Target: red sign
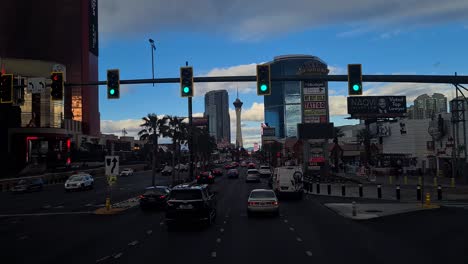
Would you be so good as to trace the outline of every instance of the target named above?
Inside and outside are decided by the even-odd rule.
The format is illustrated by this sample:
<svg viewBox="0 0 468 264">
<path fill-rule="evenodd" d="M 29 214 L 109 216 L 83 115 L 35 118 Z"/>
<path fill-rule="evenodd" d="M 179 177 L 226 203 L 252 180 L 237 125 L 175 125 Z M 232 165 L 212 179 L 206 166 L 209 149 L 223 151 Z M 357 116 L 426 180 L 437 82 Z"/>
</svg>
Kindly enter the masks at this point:
<svg viewBox="0 0 468 264">
<path fill-rule="evenodd" d="M 323 157 L 313 157 L 308 161 L 311 163 L 323 163 L 325 162 L 325 158 Z"/>
<path fill-rule="evenodd" d="M 307 109 L 325 109 L 326 107 L 326 102 L 324 101 L 320 101 L 322 102 L 304 102 L 304 108 Z"/>
</svg>

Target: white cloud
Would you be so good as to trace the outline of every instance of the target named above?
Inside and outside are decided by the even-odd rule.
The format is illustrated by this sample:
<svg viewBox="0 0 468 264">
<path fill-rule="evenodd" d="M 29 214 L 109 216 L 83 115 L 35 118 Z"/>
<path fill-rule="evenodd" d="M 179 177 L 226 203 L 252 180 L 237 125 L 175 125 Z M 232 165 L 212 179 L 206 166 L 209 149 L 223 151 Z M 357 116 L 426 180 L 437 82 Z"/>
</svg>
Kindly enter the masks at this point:
<svg viewBox="0 0 468 264">
<path fill-rule="evenodd" d="M 354 29 L 349 32 L 340 34 L 345 36 L 359 34 L 368 29 L 367 25 L 374 25 L 375 29 L 386 32 L 390 29 L 404 28 L 453 22 L 465 23 L 468 17 L 468 1 L 464 0 L 407 0 L 402 4 L 386 0 L 335 0 L 321 1 L 299 0 L 289 0 L 286 7 L 284 0 L 270 0 L 267 5 L 262 1 L 238 0 L 234 1 L 202 0 L 195 1 L 191 0 L 166 1 L 161 0 L 100 0 L 99 5 L 99 32 L 104 35 L 125 36 L 143 35 L 152 32 L 185 30 L 191 32 L 207 32 L 222 35 L 226 35 L 237 40 L 257 40 L 272 36 L 291 33 L 316 27 L 335 25 L 345 25 Z M 114 23 L 117 16 L 120 23 Z"/>
<path fill-rule="evenodd" d="M 196 95 L 199 96 L 204 95 L 206 92 L 214 90 L 219 90 L 223 89 L 228 91 L 228 93 L 236 93 L 238 88 L 239 93 L 243 93 L 243 94 L 255 92 L 255 82 L 212 82 L 210 83 L 198 83 L 195 90 Z M 233 66 L 222 68 L 215 68 L 211 70 L 208 73 L 201 75 L 210 77 L 215 76 L 249 76 L 256 75 L 256 67 L 257 63 L 252 63 L 250 64 L 246 64 Z M 257 64 L 261 64 L 264 62 L 261 62 Z"/>
<path fill-rule="evenodd" d="M 347 70 L 344 68 L 342 68 L 338 66 L 332 66 L 328 65 L 329 73 L 329 75 L 336 75 L 347 74 Z"/>
</svg>

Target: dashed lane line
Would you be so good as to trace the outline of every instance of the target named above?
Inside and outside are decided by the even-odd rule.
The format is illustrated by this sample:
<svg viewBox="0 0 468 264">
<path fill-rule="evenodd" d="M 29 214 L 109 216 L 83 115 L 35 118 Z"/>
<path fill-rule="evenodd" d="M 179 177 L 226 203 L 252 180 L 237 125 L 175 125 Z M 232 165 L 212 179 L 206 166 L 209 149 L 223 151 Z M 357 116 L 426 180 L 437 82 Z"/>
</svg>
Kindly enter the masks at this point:
<svg viewBox="0 0 468 264">
<path fill-rule="evenodd" d="M 216 241 L 217 243 L 221 243 L 221 238 L 217 238 Z"/>
<path fill-rule="evenodd" d="M 222 228 L 221 227 L 220 232 L 224 232 L 224 229 Z"/>
<path fill-rule="evenodd" d="M 302 242 L 302 239 L 299 237 L 298 237 L 295 239 L 299 242 Z"/>
<path fill-rule="evenodd" d="M 307 251 L 305 252 L 310 258 L 312 256 L 312 252 L 311 251 Z"/>
<path fill-rule="evenodd" d="M 147 230 L 146 233 L 147 235 L 151 235 L 153 231 L 151 230 Z"/>
<path fill-rule="evenodd" d="M 115 259 L 119 258 L 124 254 L 122 253 L 121 252 L 116 254 L 112 257 Z"/>
<path fill-rule="evenodd" d="M 134 246 L 138 244 L 139 243 L 138 240 L 136 240 L 131 242 L 127 245 L 131 246 Z"/>
<path fill-rule="evenodd" d="M 288 223 L 288 220 L 286 219 L 285 218 L 284 223 Z"/>
<path fill-rule="evenodd" d="M 217 255 L 216 252 L 212 252 L 211 255 L 211 257 L 216 258 Z"/>
<path fill-rule="evenodd" d="M 294 231 L 295 229 L 292 227 L 289 228 L 290 231 Z"/>
<path fill-rule="evenodd" d="M 102 262 L 110 258 L 112 256 L 106 256 L 100 259 L 96 260 L 96 263 Z"/>
</svg>

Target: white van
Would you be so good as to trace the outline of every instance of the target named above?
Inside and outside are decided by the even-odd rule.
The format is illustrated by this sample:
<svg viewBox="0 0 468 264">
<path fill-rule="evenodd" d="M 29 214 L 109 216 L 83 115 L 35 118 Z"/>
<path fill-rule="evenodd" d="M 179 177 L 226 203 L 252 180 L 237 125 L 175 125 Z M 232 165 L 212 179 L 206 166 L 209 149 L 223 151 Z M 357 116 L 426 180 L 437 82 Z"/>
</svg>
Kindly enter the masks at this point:
<svg viewBox="0 0 468 264">
<path fill-rule="evenodd" d="M 272 187 L 276 194 L 279 195 L 286 194 L 290 194 L 297 195 L 298 198 L 302 198 L 303 192 L 303 175 L 301 166 L 285 166 L 283 167 L 278 167 L 274 169 L 272 180 Z"/>
</svg>

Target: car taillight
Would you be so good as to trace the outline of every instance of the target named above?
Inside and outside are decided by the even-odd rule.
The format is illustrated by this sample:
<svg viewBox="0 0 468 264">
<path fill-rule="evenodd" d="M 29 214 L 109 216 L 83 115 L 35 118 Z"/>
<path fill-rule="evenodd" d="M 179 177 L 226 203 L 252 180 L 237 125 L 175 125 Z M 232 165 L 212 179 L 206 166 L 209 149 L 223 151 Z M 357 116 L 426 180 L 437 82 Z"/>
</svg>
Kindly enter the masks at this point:
<svg viewBox="0 0 468 264">
<path fill-rule="evenodd" d="M 141 199 L 145 198 L 142 194 L 141 196 L 140 194 L 139 199 Z"/>
<path fill-rule="evenodd" d="M 163 199 L 167 196 L 163 195 L 162 195 L 158 198 Z"/>
<path fill-rule="evenodd" d="M 200 179 L 200 176 L 197 176 L 197 179 Z"/>
<path fill-rule="evenodd" d="M 208 178 L 211 179 L 214 177 L 210 175 Z"/>
<path fill-rule="evenodd" d="M 279 202 L 275 201 L 271 203 L 274 205 L 278 205 L 278 203 Z"/>
</svg>

